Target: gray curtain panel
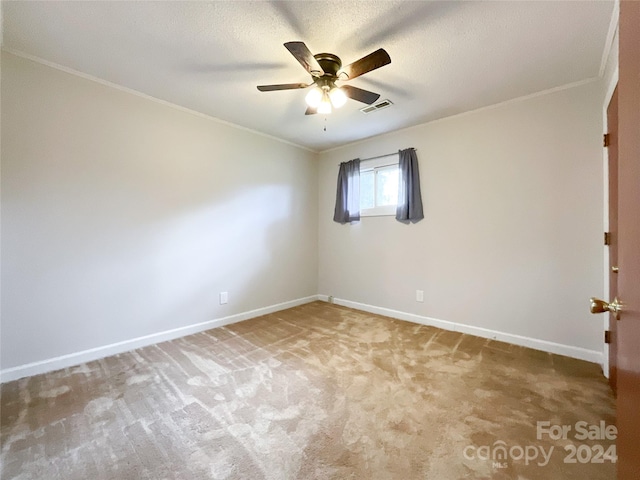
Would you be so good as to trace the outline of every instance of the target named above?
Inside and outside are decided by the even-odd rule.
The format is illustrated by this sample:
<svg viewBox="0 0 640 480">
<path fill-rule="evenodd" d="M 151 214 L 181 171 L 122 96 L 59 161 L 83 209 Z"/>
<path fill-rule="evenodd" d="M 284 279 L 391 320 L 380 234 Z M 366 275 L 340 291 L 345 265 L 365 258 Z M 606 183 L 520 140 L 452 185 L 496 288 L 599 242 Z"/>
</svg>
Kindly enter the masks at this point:
<svg viewBox="0 0 640 480">
<path fill-rule="evenodd" d="M 359 201 L 360 203 L 360 159 L 355 159 L 348 162 L 344 162 L 340 164 L 337 185 L 337 190 L 336 201 L 333 221 L 343 224 L 360 220 Z"/>
<path fill-rule="evenodd" d="M 422 201 L 421 196 L 419 172 L 418 161 L 415 148 L 404 149 L 399 151 L 399 180 L 398 201 L 396 213 L 396 220 L 404 223 L 417 222 L 424 218 Z"/>
</svg>

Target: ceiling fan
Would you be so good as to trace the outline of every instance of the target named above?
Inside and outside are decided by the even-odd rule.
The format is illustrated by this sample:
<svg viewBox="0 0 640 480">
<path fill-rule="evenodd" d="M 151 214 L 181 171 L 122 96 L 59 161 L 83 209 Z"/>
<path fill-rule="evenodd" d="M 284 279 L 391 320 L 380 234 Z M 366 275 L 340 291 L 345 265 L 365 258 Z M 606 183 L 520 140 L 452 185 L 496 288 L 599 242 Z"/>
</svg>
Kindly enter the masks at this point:
<svg viewBox="0 0 640 480">
<path fill-rule="evenodd" d="M 344 67 L 339 57 L 330 53 L 321 53 L 313 55 L 304 43 L 299 41 L 285 43 L 284 45 L 312 77 L 312 83 L 299 83 L 268 85 L 257 86 L 258 90 L 263 92 L 270 91 L 307 88 L 314 85 L 307 95 L 306 100 L 308 107 L 305 114 L 309 115 L 318 113 L 323 114 L 331 113 L 333 107 L 338 108 L 345 104 L 348 98 L 367 104 L 372 104 L 379 98 L 379 94 L 348 85 L 337 86 L 336 81 L 348 81 L 392 62 L 388 54 L 384 49 L 379 49 L 368 55 Z"/>
</svg>

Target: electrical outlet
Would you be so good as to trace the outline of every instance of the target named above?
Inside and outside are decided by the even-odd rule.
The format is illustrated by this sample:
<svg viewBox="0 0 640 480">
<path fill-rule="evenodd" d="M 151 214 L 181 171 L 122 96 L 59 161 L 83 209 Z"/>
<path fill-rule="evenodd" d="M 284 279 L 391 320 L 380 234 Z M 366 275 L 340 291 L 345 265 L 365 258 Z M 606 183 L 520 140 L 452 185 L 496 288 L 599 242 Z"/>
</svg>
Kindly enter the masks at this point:
<svg viewBox="0 0 640 480">
<path fill-rule="evenodd" d="M 424 291 L 422 290 L 416 290 L 416 301 L 419 302 L 424 302 Z"/>
<path fill-rule="evenodd" d="M 219 296 L 220 302 L 221 305 L 229 303 L 228 302 L 228 292 L 221 292 Z"/>
</svg>

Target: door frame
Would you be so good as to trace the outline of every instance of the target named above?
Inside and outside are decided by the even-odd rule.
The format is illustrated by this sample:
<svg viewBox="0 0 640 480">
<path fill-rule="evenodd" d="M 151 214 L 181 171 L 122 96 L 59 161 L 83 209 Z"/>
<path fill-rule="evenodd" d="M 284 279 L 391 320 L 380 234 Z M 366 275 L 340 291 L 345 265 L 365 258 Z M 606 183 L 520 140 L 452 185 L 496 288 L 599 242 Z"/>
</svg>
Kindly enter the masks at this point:
<svg viewBox="0 0 640 480">
<path fill-rule="evenodd" d="M 603 146 L 603 234 L 609 230 L 609 183 L 608 152 L 607 148 Z M 618 62 L 616 58 L 615 67 L 604 98 L 602 111 L 603 117 L 603 135 L 608 132 L 607 110 L 615 89 L 618 83 L 619 72 L 618 71 Z M 602 298 L 608 299 L 610 284 L 609 257 L 609 247 L 605 245 L 603 240 L 603 275 L 604 281 L 603 285 Z M 602 367 L 604 375 L 608 380 L 609 377 L 609 345 L 603 341 Z M 618 35 L 617 9 L 613 12 L 616 18 L 615 33 L 611 43 L 607 57 L 607 61 L 612 52 L 613 41 L 617 41 Z M 603 333 L 609 329 L 609 315 L 603 315 Z"/>
</svg>

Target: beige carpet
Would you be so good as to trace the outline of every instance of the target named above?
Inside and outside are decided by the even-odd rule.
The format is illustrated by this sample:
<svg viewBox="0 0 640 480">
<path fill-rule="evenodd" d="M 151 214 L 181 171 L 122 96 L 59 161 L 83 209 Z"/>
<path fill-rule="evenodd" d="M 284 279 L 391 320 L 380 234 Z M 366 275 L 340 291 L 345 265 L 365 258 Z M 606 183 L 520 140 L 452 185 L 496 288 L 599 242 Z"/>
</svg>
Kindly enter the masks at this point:
<svg viewBox="0 0 640 480">
<path fill-rule="evenodd" d="M 483 339 L 404 322 L 318 302 L 296 308 L 83 365 L 2 385 L 1 414 L 2 479 L 88 480 L 111 479 L 276 479 L 396 479 L 614 479 L 616 466 L 606 460 L 602 463 L 565 463 L 566 444 L 581 448 L 581 460 L 591 460 L 600 443 L 606 451 L 613 441 L 582 441 L 575 439 L 575 422 L 614 424 L 614 399 L 597 365 Z M 573 426 L 566 440 L 535 439 L 537 421 Z M 508 457 L 497 463 L 486 457 L 499 452 L 498 446 L 506 447 Z M 540 448 L 551 453 L 545 466 Z M 529 460 L 517 457 L 528 450 Z"/>
</svg>

